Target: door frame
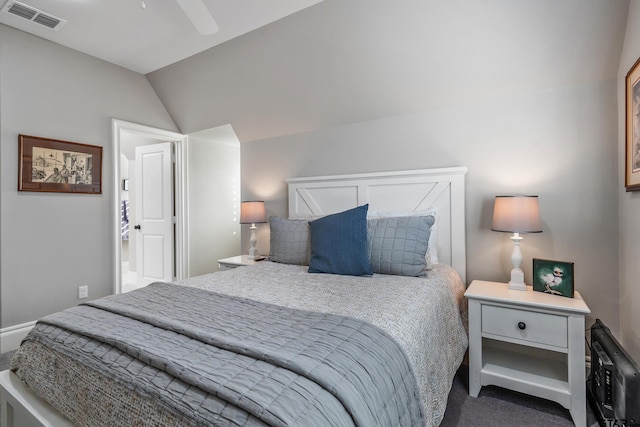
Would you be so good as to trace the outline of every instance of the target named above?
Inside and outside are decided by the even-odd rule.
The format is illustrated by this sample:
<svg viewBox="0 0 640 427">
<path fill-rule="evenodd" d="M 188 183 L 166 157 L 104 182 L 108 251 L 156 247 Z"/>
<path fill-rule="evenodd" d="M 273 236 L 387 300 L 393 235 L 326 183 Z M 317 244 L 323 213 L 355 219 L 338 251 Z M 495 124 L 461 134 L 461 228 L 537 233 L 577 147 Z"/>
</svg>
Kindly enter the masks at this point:
<svg viewBox="0 0 640 427">
<path fill-rule="evenodd" d="M 113 204 L 112 219 L 114 252 L 114 267 L 115 277 L 113 290 L 115 294 L 121 293 L 122 285 L 122 261 L 121 210 L 120 183 L 121 169 L 120 159 L 121 147 L 121 136 L 123 132 L 129 133 L 157 140 L 161 142 L 175 142 L 175 164 L 174 191 L 176 215 L 175 244 L 176 279 L 180 280 L 189 276 L 188 265 L 189 256 L 188 249 L 188 200 L 187 163 L 188 159 L 187 152 L 188 137 L 179 133 L 112 118 L 113 193 Z"/>
</svg>

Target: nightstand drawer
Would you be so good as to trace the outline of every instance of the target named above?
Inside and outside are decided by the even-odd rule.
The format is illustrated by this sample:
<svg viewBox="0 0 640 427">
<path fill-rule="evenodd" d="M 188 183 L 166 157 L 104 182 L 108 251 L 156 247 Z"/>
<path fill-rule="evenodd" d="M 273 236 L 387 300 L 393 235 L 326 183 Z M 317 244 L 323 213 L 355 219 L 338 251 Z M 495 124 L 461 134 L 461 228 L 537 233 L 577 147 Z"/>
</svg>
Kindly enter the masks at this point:
<svg viewBox="0 0 640 427">
<path fill-rule="evenodd" d="M 502 337 L 564 348 L 568 347 L 568 332 L 567 317 L 563 316 L 489 305 L 482 305 L 482 333 Z"/>
</svg>

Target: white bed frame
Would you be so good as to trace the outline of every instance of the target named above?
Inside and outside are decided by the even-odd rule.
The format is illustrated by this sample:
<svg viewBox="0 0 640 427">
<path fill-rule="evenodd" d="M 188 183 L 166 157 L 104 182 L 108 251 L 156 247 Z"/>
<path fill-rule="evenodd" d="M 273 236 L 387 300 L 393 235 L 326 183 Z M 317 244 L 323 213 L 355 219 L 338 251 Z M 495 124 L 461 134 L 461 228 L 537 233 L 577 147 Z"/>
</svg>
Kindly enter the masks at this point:
<svg viewBox="0 0 640 427">
<path fill-rule="evenodd" d="M 466 284 L 465 213 L 465 167 L 448 168 L 302 178 L 287 179 L 289 190 L 289 216 L 310 216 L 330 214 L 368 203 L 370 212 L 413 212 L 437 208 L 438 240 L 437 247 L 439 262 L 452 265 Z M 71 423 L 47 403 L 36 395 L 22 383 L 16 375 L 7 370 L 0 373 L 0 427 L 29 427 L 33 426 L 72 427 Z"/>
<path fill-rule="evenodd" d="M 368 203 L 370 212 L 389 213 L 426 211 L 433 208 L 437 209 L 437 250 L 439 262 L 451 265 L 458 273 L 462 280 L 466 285 L 465 193 L 465 181 L 466 167 L 447 168 L 346 175 L 287 179 L 289 190 L 289 216 L 293 218 L 310 217 L 335 213 Z"/>
</svg>

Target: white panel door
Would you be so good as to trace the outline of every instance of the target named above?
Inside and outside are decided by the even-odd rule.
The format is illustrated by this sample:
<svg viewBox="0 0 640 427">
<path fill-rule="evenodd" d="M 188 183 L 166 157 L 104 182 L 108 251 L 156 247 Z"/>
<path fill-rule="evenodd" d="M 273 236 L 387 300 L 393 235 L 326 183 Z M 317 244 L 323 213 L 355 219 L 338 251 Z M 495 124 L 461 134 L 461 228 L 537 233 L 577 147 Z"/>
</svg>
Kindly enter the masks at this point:
<svg viewBox="0 0 640 427">
<path fill-rule="evenodd" d="M 155 281 L 171 281 L 173 277 L 173 199 L 172 142 L 162 143 L 136 147 L 135 197 L 136 209 L 136 223 L 133 231 L 137 233 L 136 254 L 137 287 L 145 286 Z"/>
</svg>

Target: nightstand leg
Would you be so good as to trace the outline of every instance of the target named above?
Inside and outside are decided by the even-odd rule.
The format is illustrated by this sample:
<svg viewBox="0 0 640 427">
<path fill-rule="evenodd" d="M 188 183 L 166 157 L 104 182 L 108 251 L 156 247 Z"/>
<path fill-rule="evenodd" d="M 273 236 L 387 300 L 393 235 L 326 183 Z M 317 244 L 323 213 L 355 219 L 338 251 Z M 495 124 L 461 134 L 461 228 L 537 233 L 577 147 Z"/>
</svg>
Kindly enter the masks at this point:
<svg viewBox="0 0 640 427">
<path fill-rule="evenodd" d="M 473 397 L 477 397 L 481 388 L 482 351 L 481 313 L 481 304 L 477 301 L 469 301 L 468 311 L 469 309 L 469 395 Z"/>
<path fill-rule="evenodd" d="M 568 380 L 571 391 L 571 407 L 570 412 L 575 425 L 578 427 L 582 427 L 586 426 L 586 377 L 584 331 L 585 327 L 584 316 L 577 316 L 573 315 L 568 317 L 569 343 L 568 365 L 569 372 L 569 376 Z"/>
</svg>

